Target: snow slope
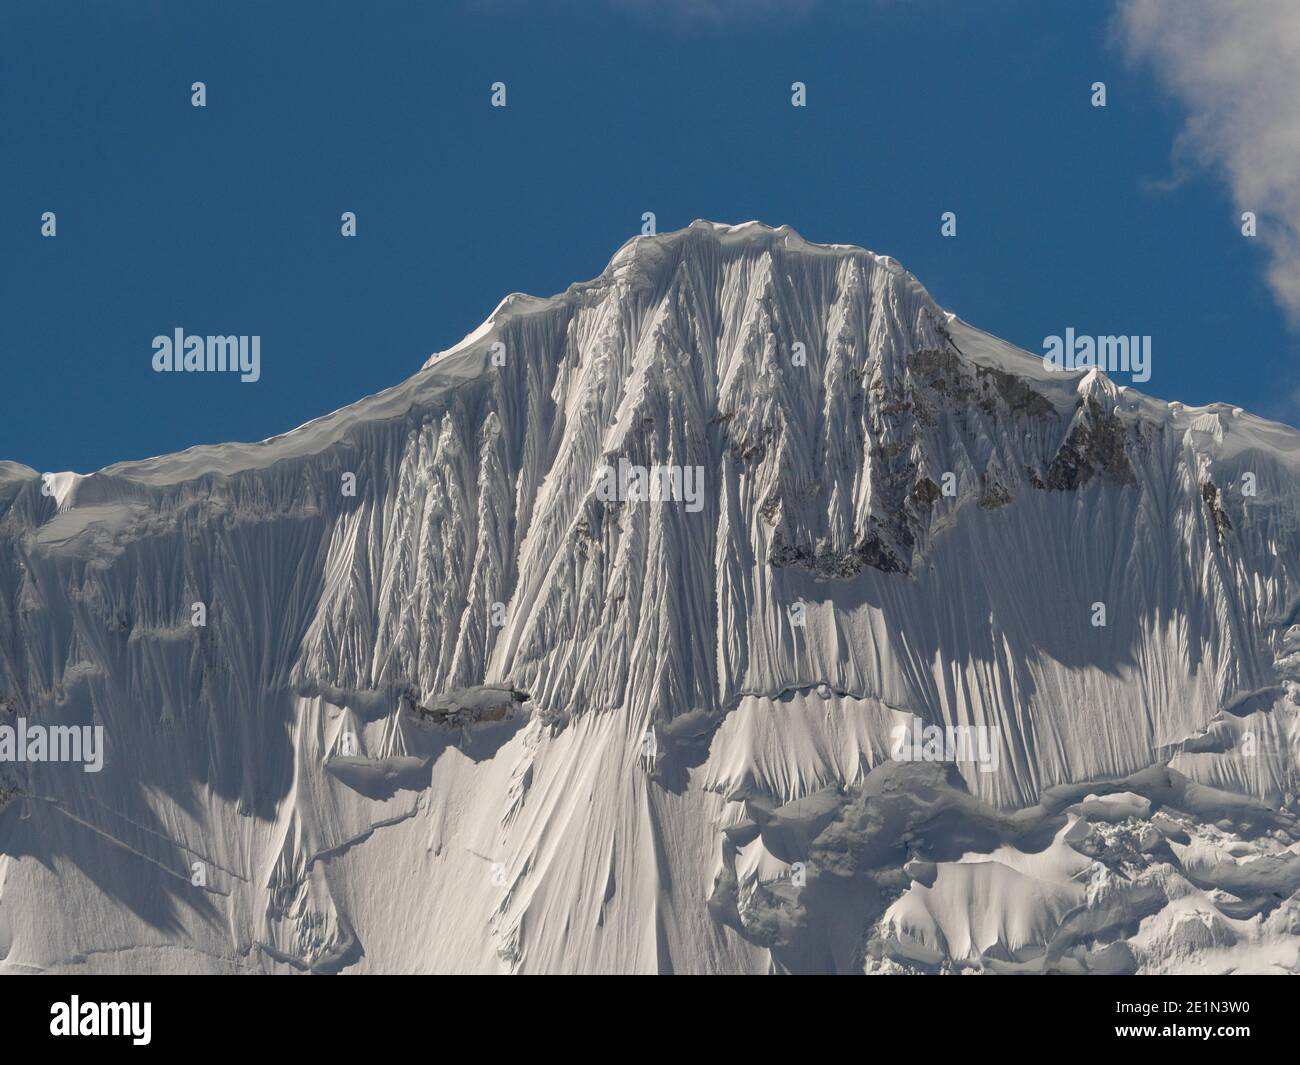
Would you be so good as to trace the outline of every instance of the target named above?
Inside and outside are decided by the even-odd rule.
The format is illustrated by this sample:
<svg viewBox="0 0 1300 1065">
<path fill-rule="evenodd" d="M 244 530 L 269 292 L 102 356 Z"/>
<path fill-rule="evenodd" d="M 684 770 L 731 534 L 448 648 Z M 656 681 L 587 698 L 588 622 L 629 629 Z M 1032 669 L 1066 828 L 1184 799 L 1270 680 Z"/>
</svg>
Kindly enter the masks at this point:
<svg viewBox="0 0 1300 1065">
<path fill-rule="evenodd" d="M 1082 971 L 1296 968 L 1296 709 L 1300 664 L 1300 433 L 1223 405 L 1194 409 L 1150 399 L 1095 372 L 1061 373 L 945 312 L 897 262 L 853 247 L 810 245 L 788 228 L 697 222 L 683 231 L 629 241 L 599 277 L 547 300 L 511 295 L 480 328 L 404 383 L 266 442 L 205 447 L 78 476 L 0 463 L 0 720 L 104 726 L 106 767 L 0 762 L 0 971 L 872 971 L 1021 968 Z M 702 467 L 704 507 L 602 500 L 598 469 L 620 462 Z M 894 730 L 913 723 L 984 729 L 997 740 L 997 767 L 891 759 Z"/>
</svg>

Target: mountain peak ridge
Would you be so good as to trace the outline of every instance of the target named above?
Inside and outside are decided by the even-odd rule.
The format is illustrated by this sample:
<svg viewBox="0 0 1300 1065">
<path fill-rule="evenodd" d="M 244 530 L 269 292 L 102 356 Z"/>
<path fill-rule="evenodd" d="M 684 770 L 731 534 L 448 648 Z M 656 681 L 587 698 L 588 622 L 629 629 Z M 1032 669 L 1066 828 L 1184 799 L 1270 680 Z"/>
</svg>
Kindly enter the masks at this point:
<svg viewBox="0 0 1300 1065">
<path fill-rule="evenodd" d="M 111 477 L 156 484 L 170 484 L 211 474 L 227 476 L 324 449 L 341 440 L 361 422 L 404 417 L 448 391 L 490 372 L 493 346 L 505 333 L 547 313 L 568 314 L 606 296 L 662 299 L 684 268 L 701 276 L 700 265 L 753 255 L 768 264 L 787 257 L 813 262 L 841 260 L 881 271 L 933 321 L 935 330 L 965 360 L 1021 377 L 1032 387 L 1048 394 L 1062 411 L 1084 395 L 1098 395 L 1130 413 L 1191 431 L 1208 415 L 1231 411 L 1237 448 L 1265 446 L 1279 450 L 1300 470 L 1300 431 L 1246 413 L 1231 404 L 1215 403 L 1197 407 L 1151 397 L 1096 370 L 1051 371 L 1044 367 L 1042 358 L 979 329 L 936 303 L 919 279 L 895 259 L 854 244 L 809 242 L 789 225 L 772 226 L 755 220 L 734 224 L 698 219 L 684 228 L 630 238 L 615 252 L 599 275 L 546 298 L 517 292 L 505 296 L 479 326 L 459 342 L 430 356 L 412 376 L 386 389 L 261 441 L 200 445 L 178 452 L 112 464 L 85 478 Z M 10 464 L 0 472 L 0 483 L 11 483 L 36 474 L 26 467 Z M 1230 433 L 1219 435 L 1219 446 Z"/>
<path fill-rule="evenodd" d="M 547 297 L 515 291 L 505 296 L 483 322 L 458 343 L 429 356 L 422 368 L 427 369 L 447 356 L 457 353 L 487 336 L 495 322 L 503 318 L 541 312 L 569 298 L 618 281 L 632 282 L 649 255 L 680 254 L 706 243 L 715 249 L 756 248 L 801 254 L 864 258 L 885 269 L 896 272 L 924 291 L 924 286 L 893 257 L 882 255 L 858 245 L 809 242 L 788 224 L 775 226 L 756 220 L 735 224 L 696 219 L 685 228 L 632 236 L 618 248 L 598 275 L 586 281 L 575 281 L 562 291 Z"/>
</svg>

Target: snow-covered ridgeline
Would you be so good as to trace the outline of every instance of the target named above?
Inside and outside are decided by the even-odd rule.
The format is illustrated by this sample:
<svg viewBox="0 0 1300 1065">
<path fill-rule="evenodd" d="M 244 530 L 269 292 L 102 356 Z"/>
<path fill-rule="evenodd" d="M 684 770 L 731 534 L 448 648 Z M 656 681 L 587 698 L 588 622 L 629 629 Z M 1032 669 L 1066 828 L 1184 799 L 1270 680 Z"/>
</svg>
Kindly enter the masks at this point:
<svg viewBox="0 0 1300 1065">
<path fill-rule="evenodd" d="M 991 727 L 1003 742 L 996 774 L 961 767 L 970 791 L 999 808 L 1032 805 L 1050 785 L 1123 778 L 1158 762 L 1218 788 L 1280 804 L 1293 785 L 1291 627 L 1300 598 L 1296 433 L 1224 406 L 1187 410 L 1117 388 L 1101 374 L 1061 374 L 944 312 L 897 263 L 855 248 L 809 245 L 789 229 L 697 223 L 684 231 L 629 241 L 601 276 L 548 300 L 508 297 L 483 327 L 404 383 L 263 444 L 212 446 L 51 482 L 20 466 L 0 468 L 0 697 L 31 718 L 103 723 L 111 752 L 103 782 L 1 766 L 28 805 L 27 827 L 108 894 L 130 892 L 82 840 L 177 873 L 200 853 L 230 879 L 207 907 L 154 888 L 129 911 L 207 927 L 223 906 L 238 949 L 216 932 L 209 949 L 228 963 L 354 965 L 359 942 L 376 964 L 510 965 L 662 968 L 665 955 L 752 967 L 762 952 L 696 912 L 722 862 L 718 833 L 748 800 L 779 806 L 861 778 L 889 755 L 890 729 L 903 720 Z M 414 726 L 402 703 L 486 683 L 529 692 L 530 719 L 499 724 L 464 750 Z M 703 468 L 703 509 L 601 500 L 599 468 L 619 461 Z M 440 934 L 406 941 L 374 909 L 385 889 L 426 914 Z M 52 959 L 79 952 L 82 932 L 46 921 Z M 599 879 L 608 890 L 580 936 L 568 928 Z M 432 864 L 418 889 L 400 887 L 423 838 Z M 694 898 L 667 915 L 654 901 L 670 882 Z M 481 921 L 452 932 L 451 889 Z M 358 769 L 339 743 L 350 734 L 381 771 Z M 463 864 L 470 838 L 506 882 Z M 655 778 L 644 776 L 641 754 L 649 727 L 656 737 Z M 540 923 L 528 955 L 519 939 L 528 914 Z M 365 876 L 351 848 L 383 852 Z M 140 930 L 118 916 L 122 941 L 138 949 Z M 206 604 L 207 626 L 191 625 L 193 603 Z"/>
</svg>

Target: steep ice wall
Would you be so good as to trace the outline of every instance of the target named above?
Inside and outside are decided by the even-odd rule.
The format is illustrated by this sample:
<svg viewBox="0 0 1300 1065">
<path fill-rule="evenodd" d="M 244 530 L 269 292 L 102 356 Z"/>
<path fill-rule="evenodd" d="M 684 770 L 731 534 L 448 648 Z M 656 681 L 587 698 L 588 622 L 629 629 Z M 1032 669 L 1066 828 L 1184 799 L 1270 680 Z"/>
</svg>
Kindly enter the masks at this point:
<svg viewBox="0 0 1300 1065">
<path fill-rule="evenodd" d="M 0 964 L 7 968 L 603 970 L 861 968 L 884 915 L 891 888 L 814 866 L 808 899 L 764 900 L 847 822 L 902 724 L 983 726 L 997 742 L 997 770 L 961 762 L 959 784 L 991 812 L 1035 808 L 1054 787 L 1123 780 L 1152 766 L 1284 815 L 1293 803 L 1300 435 L 1225 406 L 1183 410 L 1117 387 L 1100 372 L 1061 374 L 944 312 L 896 262 L 852 247 L 809 245 L 787 227 L 696 225 L 628 242 L 601 276 L 548 300 L 510 296 L 481 328 L 401 385 L 264 443 L 201 448 L 79 477 L 0 465 L 0 718 L 104 726 L 106 769 L 0 763 Z M 700 467 L 699 506 L 604 499 L 602 466 Z M 924 906 L 910 902 L 887 919 L 914 929 Z M 516 703 L 474 695 L 486 684 L 527 695 Z M 901 780 L 924 766 L 888 766 Z"/>
</svg>

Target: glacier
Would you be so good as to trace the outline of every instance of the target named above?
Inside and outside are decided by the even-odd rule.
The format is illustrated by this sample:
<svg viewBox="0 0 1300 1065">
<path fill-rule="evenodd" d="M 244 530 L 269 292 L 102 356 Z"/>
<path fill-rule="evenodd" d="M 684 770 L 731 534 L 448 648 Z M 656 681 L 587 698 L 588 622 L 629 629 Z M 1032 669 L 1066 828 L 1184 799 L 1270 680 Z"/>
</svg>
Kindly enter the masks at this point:
<svg viewBox="0 0 1300 1065">
<path fill-rule="evenodd" d="M 600 276 L 548 299 L 510 295 L 479 329 L 398 385 L 266 442 L 204 446 L 78 476 L 0 462 L 0 724 L 103 728 L 103 771 L 72 764 L 0 762 L 0 972 L 776 972 L 1298 972 L 1300 964 L 1300 829 L 1296 765 L 1300 670 L 1300 432 L 1224 404 L 1195 408 L 1150 398 L 1095 369 L 1063 372 L 947 313 L 897 261 L 852 246 L 810 244 L 788 227 L 702 223 L 627 242 Z M 702 505 L 611 499 L 599 471 L 620 465 L 703 470 Z M 994 737 L 997 764 L 890 757 L 897 738 L 931 727 Z"/>
</svg>

